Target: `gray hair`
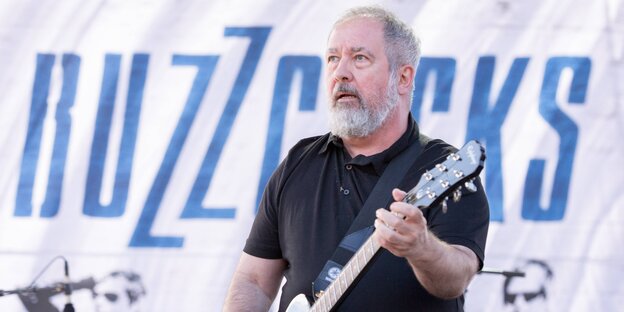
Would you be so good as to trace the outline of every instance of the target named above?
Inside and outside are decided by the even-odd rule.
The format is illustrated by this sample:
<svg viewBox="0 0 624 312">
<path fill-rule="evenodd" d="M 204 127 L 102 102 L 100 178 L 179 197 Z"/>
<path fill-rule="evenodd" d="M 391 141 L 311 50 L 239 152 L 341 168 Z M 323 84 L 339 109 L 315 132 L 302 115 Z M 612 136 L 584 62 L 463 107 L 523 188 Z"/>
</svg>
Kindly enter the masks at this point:
<svg viewBox="0 0 624 312">
<path fill-rule="evenodd" d="M 383 24 L 385 46 L 385 50 L 390 66 L 391 73 L 396 73 L 400 66 L 408 64 L 412 65 L 417 68 L 421 52 L 420 45 L 420 41 L 415 35 L 411 27 L 399 19 L 391 12 L 379 6 L 364 6 L 350 9 L 335 22 L 332 28 L 334 28 L 338 25 L 349 20 L 362 17 L 367 18 L 371 18 L 380 22 Z"/>
</svg>

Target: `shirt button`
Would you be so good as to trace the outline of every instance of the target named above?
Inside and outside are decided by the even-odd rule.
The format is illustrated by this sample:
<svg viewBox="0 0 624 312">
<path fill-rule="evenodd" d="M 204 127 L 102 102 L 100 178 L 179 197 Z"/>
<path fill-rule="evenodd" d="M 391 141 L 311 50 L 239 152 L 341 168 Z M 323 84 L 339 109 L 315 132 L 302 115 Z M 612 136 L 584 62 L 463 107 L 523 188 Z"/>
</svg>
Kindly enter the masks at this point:
<svg viewBox="0 0 624 312">
<path fill-rule="evenodd" d="M 351 164 L 347 164 L 346 166 L 345 164 L 345 169 L 348 170 L 352 170 L 352 165 Z"/>
</svg>

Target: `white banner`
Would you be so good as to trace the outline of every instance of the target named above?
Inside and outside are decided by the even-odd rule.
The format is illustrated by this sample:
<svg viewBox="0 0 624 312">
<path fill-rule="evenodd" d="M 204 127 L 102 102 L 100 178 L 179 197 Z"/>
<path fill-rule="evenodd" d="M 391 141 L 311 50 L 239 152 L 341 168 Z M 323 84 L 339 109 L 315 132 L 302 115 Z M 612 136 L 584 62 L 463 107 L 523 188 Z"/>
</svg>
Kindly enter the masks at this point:
<svg viewBox="0 0 624 312">
<path fill-rule="evenodd" d="M 327 132 L 323 61 L 326 40 L 332 23 L 344 10 L 363 3 L 356 1 L 198 1 L 8 1 L 0 2 L 0 197 L 0 287 L 7 295 L 0 298 L 0 311 L 37 311 L 62 310 L 65 298 L 57 286 L 64 278 L 62 260 L 55 261 L 36 281 L 38 292 L 16 296 L 5 292 L 29 286 L 54 256 L 63 255 L 69 262 L 74 305 L 78 311 L 91 311 L 114 304 L 116 311 L 219 311 L 256 211 L 256 203 L 267 178 L 291 146 L 302 138 Z M 417 73 L 413 110 L 423 132 L 458 146 L 473 138 L 485 144 L 488 157 L 483 178 L 492 209 L 486 254 L 485 267 L 526 272 L 526 278 L 480 273 L 467 290 L 466 310 L 615 311 L 624 303 L 624 206 L 622 164 L 624 160 L 624 0 L 583 1 L 394 1 L 380 3 L 413 26 L 423 41 L 423 57 Z"/>
</svg>

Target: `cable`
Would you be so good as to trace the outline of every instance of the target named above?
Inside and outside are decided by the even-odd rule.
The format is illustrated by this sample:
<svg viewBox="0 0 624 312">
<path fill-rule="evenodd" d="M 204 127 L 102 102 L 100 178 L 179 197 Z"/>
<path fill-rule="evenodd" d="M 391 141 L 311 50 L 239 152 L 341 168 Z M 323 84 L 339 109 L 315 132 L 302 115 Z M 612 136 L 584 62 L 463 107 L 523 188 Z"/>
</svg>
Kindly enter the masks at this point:
<svg viewBox="0 0 624 312">
<path fill-rule="evenodd" d="M 33 280 L 29 286 L 26 288 L 33 288 L 38 279 L 43 275 L 51 265 L 55 261 L 58 259 L 62 259 L 64 262 L 64 264 L 65 276 L 69 276 L 68 263 L 68 262 L 65 257 L 64 257 L 60 255 L 54 258 L 48 262 L 48 263 Z"/>
</svg>

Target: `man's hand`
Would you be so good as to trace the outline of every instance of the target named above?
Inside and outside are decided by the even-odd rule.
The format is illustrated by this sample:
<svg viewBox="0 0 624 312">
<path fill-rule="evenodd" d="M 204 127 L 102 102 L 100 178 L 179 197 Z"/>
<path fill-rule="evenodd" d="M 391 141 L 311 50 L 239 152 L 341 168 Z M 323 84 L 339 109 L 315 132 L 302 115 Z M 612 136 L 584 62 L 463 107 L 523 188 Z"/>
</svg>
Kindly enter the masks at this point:
<svg viewBox="0 0 624 312">
<path fill-rule="evenodd" d="M 473 251 L 465 246 L 457 245 L 450 245 L 442 241 L 427 229 L 427 222 L 420 209 L 400 201 L 405 197 L 406 193 L 395 188 L 392 193 L 395 202 L 390 205 L 390 210 L 380 209 L 376 211 L 375 229 L 374 237 L 378 244 L 396 256 L 406 258 L 413 270 L 416 277 L 426 290 L 435 296 L 448 299 L 460 296 L 465 290 L 470 281 L 478 270 L 479 260 Z"/>
<path fill-rule="evenodd" d="M 415 258 L 422 255 L 422 251 L 419 255 L 419 250 L 423 250 L 423 248 L 428 242 L 430 234 L 427 228 L 427 222 L 423 215 L 421 210 L 407 203 L 401 202 L 407 193 L 398 189 L 394 189 L 392 193 L 395 202 L 390 205 L 390 211 L 383 209 L 376 210 L 376 219 L 375 224 L 377 240 L 380 245 L 398 257 Z"/>
</svg>

